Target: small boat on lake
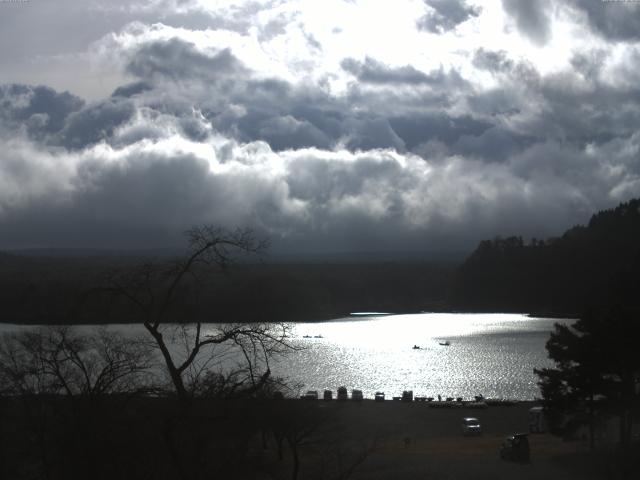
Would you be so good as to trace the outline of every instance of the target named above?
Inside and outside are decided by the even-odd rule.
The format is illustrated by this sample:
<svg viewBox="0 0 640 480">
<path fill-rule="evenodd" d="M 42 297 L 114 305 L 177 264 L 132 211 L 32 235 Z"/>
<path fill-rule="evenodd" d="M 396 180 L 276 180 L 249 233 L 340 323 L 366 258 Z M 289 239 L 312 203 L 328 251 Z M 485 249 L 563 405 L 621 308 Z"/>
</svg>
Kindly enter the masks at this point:
<svg viewBox="0 0 640 480">
<path fill-rule="evenodd" d="M 448 340 L 447 341 L 441 342 L 439 342 L 439 345 L 444 346 L 450 346 L 451 344 Z"/>
<path fill-rule="evenodd" d="M 416 349 L 421 349 L 421 347 L 417 345 L 415 345 L 411 348 Z"/>
</svg>

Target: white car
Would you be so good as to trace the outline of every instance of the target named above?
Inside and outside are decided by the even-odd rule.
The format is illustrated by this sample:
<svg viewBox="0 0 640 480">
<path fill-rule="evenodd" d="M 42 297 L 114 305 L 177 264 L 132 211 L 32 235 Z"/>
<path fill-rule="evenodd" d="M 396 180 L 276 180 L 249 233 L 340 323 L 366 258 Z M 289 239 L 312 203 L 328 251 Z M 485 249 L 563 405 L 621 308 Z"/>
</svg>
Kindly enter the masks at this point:
<svg viewBox="0 0 640 480">
<path fill-rule="evenodd" d="M 482 435 L 482 428 L 480 422 L 477 418 L 473 417 L 466 417 L 462 419 L 462 431 L 463 435 Z"/>
</svg>

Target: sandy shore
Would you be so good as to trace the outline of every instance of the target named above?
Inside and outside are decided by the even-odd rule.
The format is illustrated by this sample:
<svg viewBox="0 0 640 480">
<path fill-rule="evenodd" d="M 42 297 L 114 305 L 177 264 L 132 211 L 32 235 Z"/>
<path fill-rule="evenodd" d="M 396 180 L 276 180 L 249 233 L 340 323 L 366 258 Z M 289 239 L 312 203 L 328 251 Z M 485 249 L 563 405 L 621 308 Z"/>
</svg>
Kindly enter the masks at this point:
<svg viewBox="0 0 640 480">
<path fill-rule="evenodd" d="M 504 437 L 514 433 L 528 431 L 527 414 L 534 402 L 520 402 L 511 406 L 495 406 L 484 409 L 456 408 L 434 408 L 423 402 L 402 403 L 393 401 L 377 402 L 368 399 L 362 402 L 320 402 L 319 407 L 345 427 L 344 435 L 360 441 L 364 445 L 376 445 L 351 477 L 357 479 L 511 479 L 582 479 L 599 478 L 589 462 L 585 463 L 588 448 L 583 442 L 566 442 L 549 434 L 530 434 L 531 462 L 524 464 L 507 462 L 500 459 L 499 449 Z M 462 436 L 461 418 L 471 416 L 480 419 L 484 435 L 476 437 Z"/>
</svg>

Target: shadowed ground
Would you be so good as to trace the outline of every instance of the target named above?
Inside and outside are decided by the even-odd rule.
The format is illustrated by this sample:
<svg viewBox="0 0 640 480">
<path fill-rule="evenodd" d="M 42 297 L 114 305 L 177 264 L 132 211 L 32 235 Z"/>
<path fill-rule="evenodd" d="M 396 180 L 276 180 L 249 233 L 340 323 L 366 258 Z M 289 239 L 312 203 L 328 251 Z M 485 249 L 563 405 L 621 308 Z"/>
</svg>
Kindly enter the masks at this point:
<svg viewBox="0 0 640 480">
<path fill-rule="evenodd" d="M 344 435 L 357 439 L 377 439 L 376 445 L 351 477 L 358 479 L 502 479 L 572 479 L 607 478 L 597 458 L 589 458 L 587 444 L 580 442 L 567 442 L 549 434 L 533 434 L 529 436 L 531 448 L 531 462 L 523 464 L 500 460 L 499 449 L 505 436 L 519 432 L 527 432 L 527 413 L 532 403 L 524 402 L 511 406 L 490 407 L 485 409 L 453 408 L 449 409 L 433 408 L 423 403 L 406 403 L 387 401 L 381 404 L 366 400 L 360 404 L 347 402 L 319 405 L 346 427 Z M 484 432 L 481 437 L 468 437 L 462 436 L 461 417 L 472 416 L 480 419 Z"/>
<path fill-rule="evenodd" d="M 373 401 L 347 402 L 291 399 L 196 399 L 184 404 L 169 398 L 144 398 L 114 397 L 75 399 L 60 397 L 25 397 L 0 401 L 0 477 L 16 479 L 86 479 L 105 480 L 151 478 L 159 480 L 202 480 L 211 478 L 316 480 L 449 479 L 622 479 L 621 470 L 611 451 L 588 452 L 587 442 L 566 442 L 549 434 L 530 434 L 531 461 L 523 464 L 502 461 L 499 456 L 500 445 L 507 435 L 527 431 L 527 415 L 532 402 L 523 402 L 510 406 L 492 406 L 485 409 L 431 407 L 425 402 Z M 483 436 L 466 438 L 462 433 L 461 419 L 466 416 L 478 417 L 483 427 Z"/>
</svg>

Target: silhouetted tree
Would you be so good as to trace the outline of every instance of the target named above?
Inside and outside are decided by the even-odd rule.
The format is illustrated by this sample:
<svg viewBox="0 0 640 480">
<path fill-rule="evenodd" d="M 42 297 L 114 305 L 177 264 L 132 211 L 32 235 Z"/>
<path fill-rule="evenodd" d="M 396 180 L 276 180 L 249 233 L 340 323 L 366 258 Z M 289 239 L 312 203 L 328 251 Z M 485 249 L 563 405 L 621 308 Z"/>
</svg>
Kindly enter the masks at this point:
<svg viewBox="0 0 640 480">
<path fill-rule="evenodd" d="M 99 478 L 92 473 L 104 451 L 105 444 L 112 440 L 105 428 L 109 424 L 107 403 L 123 405 L 132 394 L 139 393 L 150 384 L 150 370 L 154 357 L 148 343 L 100 328 L 92 334 L 82 333 L 75 327 L 56 326 L 24 330 L 3 335 L 0 344 L 0 384 L 10 412 L 13 433 L 9 443 L 14 455 L 26 459 L 22 462 L 11 461 L 13 470 L 10 478 L 32 478 L 27 471 L 39 472 L 42 478 Z"/>
<path fill-rule="evenodd" d="M 191 313 L 191 308 L 197 301 L 198 289 L 205 285 L 204 273 L 213 266 L 225 271 L 238 254 L 258 254 L 266 248 L 266 242 L 256 239 L 251 230 L 239 229 L 231 232 L 226 230 L 209 226 L 195 227 L 187 232 L 189 250 L 185 257 L 169 263 L 144 263 L 136 268 L 112 275 L 109 279 L 109 291 L 124 298 L 135 307 L 140 322 L 153 339 L 162 356 L 166 369 L 176 393 L 181 400 L 185 400 L 202 389 L 197 384 L 207 372 L 213 361 L 217 359 L 215 347 L 234 346 L 241 359 L 235 372 L 245 372 L 246 376 L 242 383 L 247 387 L 256 390 L 267 382 L 271 373 L 269 364 L 270 358 L 291 348 L 288 342 L 288 326 L 283 323 L 254 323 L 232 324 L 219 323 L 217 327 L 203 331 L 203 322 L 224 322 L 225 318 L 217 318 L 215 311 L 205 318 L 197 313 Z M 172 345 L 182 346 L 182 351 L 172 350 Z"/>
<path fill-rule="evenodd" d="M 607 403 L 611 409 L 620 416 L 620 441 L 623 446 L 629 446 L 634 407 L 638 402 L 637 386 L 640 381 L 640 357 L 637 352 L 637 340 L 640 333 L 640 324 L 637 312 L 633 312 L 617 307 L 598 311 L 592 310 L 571 326 L 557 324 L 546 345 L 549 356 L 555 363 L 555 367 L 535 370 L 540 379 L 539 383 L 547 409 L 551 412 L 569 413 L 579 411 L 586 405 L 591 421 L 591 433 L 593 439 L 593 423 L 596 406 Z"/>
<path fill-rule="evenodd" d="M 77 328 L 66 326 L 53 326 L 13 333 L 4 335 L 0 344 L 0 379 L 5 393 L 17 395 L 30 395 L 39 394 L 77 396 L 91 398 L 114 393 L 130 393 L 143 387 L 148 381 L 153 356 L 148 344 L 137 338 L 127 338 L 120 334 L 99 328 L 93 335 L 79 333 Z"/>
</svg>

